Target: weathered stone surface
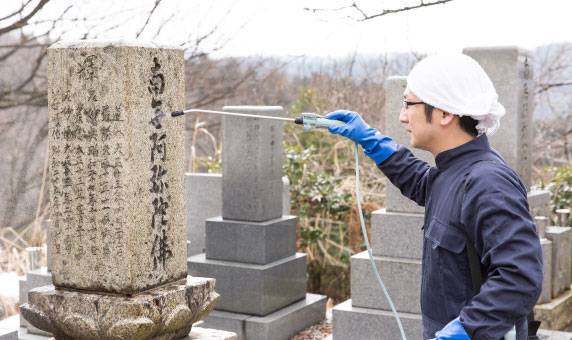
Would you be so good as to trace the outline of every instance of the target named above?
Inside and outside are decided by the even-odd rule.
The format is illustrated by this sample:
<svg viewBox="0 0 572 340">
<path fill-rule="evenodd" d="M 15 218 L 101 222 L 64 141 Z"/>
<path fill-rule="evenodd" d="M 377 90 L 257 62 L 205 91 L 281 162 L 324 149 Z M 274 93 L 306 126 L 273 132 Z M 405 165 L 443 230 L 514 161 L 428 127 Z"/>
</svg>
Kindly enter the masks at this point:
<svg viewBox="0 0 572 340">
<path fill-rule="evenodd" d="M 222 217 L 225 219 L 251 221 L 264 221 L 280 217 L 282 213 L 282 166 L 283 132 L 282 121 L 250 118 L 223 116 L 223 131 L 222 148 L 223 188 Z M 284 109 L 279 106 L 225 106 L 222 111 L 280 117 L 284 117 Z"/>
<path fill-rule="evenodd" d="M 220 330 L 200 327 L 194 327 L 190 333 L 187 337 L 180 339 L 183 340 L 238 340 L 236 333 L 229 332 Z"/>
<path fill-rule="evenodd" d="M 407 87 L 406 77 L 398 76 L 387 77 L 386 83 L 385 128 L 383 132 L 384 134 L 393 138 L 396 143 L 408 148 L 417 157 L 434 166 L 434 158 L 431 153 L 418 149 L 412 148 L 405 128 L 403 124 L 399 122 L 399 114 L 403 105 L 403 95 Z M 424 213 L 424 208 L 418 205 L 407 197 L 403 196 L 399 190 L 388 180 L 386 180 L 386 207 L 388 212 Z"/>
<path fill-rule="evenodd" d="M 265 265 L 249 264 L 237 262 L 213 260 L 206 259 L 205 254 L 201 254 L 189 257 L 189 274 L 197 276 L 214 277 L 217 281 L 217 290 L 221 296 L 216 309 L 225 311 L 264 316 L 299 300 L 303 299 L 306 293 L 306 254 L 298 253 L 297 254 Z"/>
<path fill-rule="evenodd" d="M 35 326 L 54 334 L 56 339 L 82 339 L 87 340 L 104 339 L 178 339 L 188 334 L 193 323 L 203 318 L 213 310 L 219 295 L 214 292 L 215 280 L 188 276 L 187 279 L 152 289 L 130 297 L 72 291 L 64 289 L 56 289 L 51 285 L 30 290 L 28 302 L 20 307 L 22 315 Z"/>
<path fill-rule="evenodd" d="M 170 119 L 167 113 L 184 108 L 184 67 L 183 50 L 179 48 L 167 48 L 148 43 L 117 41 L 57 42 L 48 49 L 49 149 L 51 181 L 51 261 L 54 285 L 62 287 L 130 294 L 162 284 L 185 278 L 186 272 L 184 146 L 184 120 Z"/>
<path fill-rule="evenodd" d="M 398 312 L 414 313 L 421 314 L 420 300 L 421 278 L 421 260 L 405 259 L 400 259 L 374 256 L 374 261 L 382 279 L 395 307 Z M 392 311 L 376 279 L 367 251 L 364 251 L 351 257 L 351 288 L 352 306 L 358 307 Z"/>
<path fill-rule="evenodd" d="M 572 306 L 572 290 L 568 286 L 568 290 L 548 303 L 543 304 L 539 304 L 534 307 L 534 313 L 535 319 L 542 321 L 540 328 L 556 330 L 563 330 L 571 324 Z"/>
<path fill-rule="evenodd" d="M 422 229 L 424 222 L 424 214 L 402 213 L 388 212 L 385 208 L 372 212 L 371 224 L 372 228 L 372 251 L 374 255 L 414 259 L 421 259 L 422 255 L 423 233 Z"/>
<path fill-rule="evenodd" d="M 549 190 L 530 190 L 527 195 L 530 209 L 531 217 L 539 216 L 550 217 L 550 195 L 551 195 Z"/>
<path fill-rule="evenodd" d="M 222 174 L 186 173 L 186 180 L 187 210 L 187 238 L 190 242 L 188 246 L 187 257 L 205 252 L 205 231 L 206 219 L 221 216 L 222 210 Z"/>
<path fill-rule="evenodd" d="M 506 108 L 506 114 L 501 118 L 499 130 L 489 139 L 492 147 L 496 149 L 519 176 L 528 190 L 530 186 L 530 174 L 532 154 L 532 117 L 534 92 L 533 91 L 533 52 L 513 46 L 504 47 L 473 47 L 463 49 L 463 53 L 473 58 L 480 64 L 491 79 L 499 96 L 499 102 Z"/>
<path fill-rule="evenodd" d="M 332 314 L 333 318 L 333 340 L 347 340 L 351 339 L 368 340 L 393 340 L 402 338 L 395 318 L 391 311 L 387 311 L 356 307 L 352 306 L 352 300 L 347 300 L 333 308 Z M 407 339 L 423 339 L 421 314 L 398 313 L 404 329 Z"/>
<path fill-rule="evenodd" d="M 267 264 L 296 254 L 296 217 L 283 215 L 282 217 L 262 222 L 248 222 L 223 219 L 219 216 L 206 221 L 206 258 L 209 259 L 259 264 Z"/>
<path fill-rule="evenodd" d="M 541 239 L 540 241 L 542 249 L 543 263 L 543 271 L 544 273 L 542 285 L 542 290 L 541 294 L 537 303 L 541 304 L 550 302 L 552 298 L 552 241 L 545 239 Z"/>
<path fill-rule="evenodd" d="M 570 268 L 571 256 L 570 258 L 571 248 L 571 227 L 548 227 L 546 230 L 546 238 L 552 241 L 552 297 L 555 298 L 561 295 L 565 290 L 570 288 L 571 280 Z"/>
</svg>

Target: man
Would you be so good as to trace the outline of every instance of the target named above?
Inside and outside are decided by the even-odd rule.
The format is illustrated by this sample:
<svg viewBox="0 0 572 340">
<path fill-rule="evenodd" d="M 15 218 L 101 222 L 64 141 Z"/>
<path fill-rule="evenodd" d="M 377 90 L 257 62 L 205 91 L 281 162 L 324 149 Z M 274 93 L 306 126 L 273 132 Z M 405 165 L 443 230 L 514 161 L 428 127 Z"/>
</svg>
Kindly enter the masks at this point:
<svg viewBox="0 0 572 340">
<path fill-rule="evenodd" d="M 345 121 L 346 125 L 329 127 L 329 131 L 349 138 L 361 144 L 366 155 L 373 159 L 388 178 L 406 196 L 425 207 L 421 300 L 424 339 L 500 339 L 515 326 L 518 340 L 527 339 L 527 318 L 540 295 L 543 276 L 541 247 L 534 223 L 529 213 L 526 190 L 516 174 L 489 144 L 487 136 L 495 132 L 505 108 L 496 101 L 498 97 L 491 81 L 482 68 L 470 57 L 460 54 L 431 56 L 418 63 L 410 73 L 399 120 L 404 124 L 413 147 L 429 151 L 435 156 L 435 167 L 413 156 L 411 152 L 367 125 L 356 112 L 338 111 L 328 114 L 327 118 Z M 477 252 L 484 282 L 478 294 L 474 294 L 467 249 L 466 235 Z"/>
</svg>

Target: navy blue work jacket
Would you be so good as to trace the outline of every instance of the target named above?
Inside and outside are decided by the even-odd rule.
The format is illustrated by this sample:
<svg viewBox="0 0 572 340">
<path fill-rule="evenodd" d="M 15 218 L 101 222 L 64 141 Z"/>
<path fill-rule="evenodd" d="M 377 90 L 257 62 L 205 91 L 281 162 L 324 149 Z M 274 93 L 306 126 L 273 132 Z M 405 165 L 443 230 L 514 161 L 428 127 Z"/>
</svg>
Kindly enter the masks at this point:
<svg viewBox="0 0 572 340">
<path fill-rule="evenodd" d="M 424 339 L 430 339 L 449 322 L 459 316 L 462 324 L 471 339 L 499 340 L 516 324 L 517 340 L 527 339 L 527 317 L 540 296 L 543 276 L 541 247 L 534 223 L 530 215 L 526 191 L 518 176 L 489 144 L 487 136 L 483 134 L 470 142 L 437 155 L 435 168 L 417 158 L 405 147 L 399 146 L 397 151 L 378 166 L 394 185 L 406 196 L 425 207 L 421 300 Z M 478 295 L 474 295 L 466 247 L 465 230 L 474 245 L 481 261 L 481 270 L 484 282 Z"/>
</svg>

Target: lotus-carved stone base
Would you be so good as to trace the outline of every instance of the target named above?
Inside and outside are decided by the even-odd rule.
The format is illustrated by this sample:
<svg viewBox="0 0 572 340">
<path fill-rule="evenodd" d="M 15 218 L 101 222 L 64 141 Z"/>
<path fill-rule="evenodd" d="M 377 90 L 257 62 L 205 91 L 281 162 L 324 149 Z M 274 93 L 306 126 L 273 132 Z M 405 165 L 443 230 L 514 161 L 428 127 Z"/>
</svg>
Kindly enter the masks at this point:
<svg viewBox="0 0 572 340">
<path fill-rule="evenodd" d="M 87 340 L 135 339 L 139 340 L 148 339 L 164 340 L 179 339 L 189 334 L 193 323 L 205 318 L 214 308 L 219 296 L 214 290 L 215 286 L 215 279 L 194 277 L 190 276 L 186 279 L 165 285 L 131 296 L 123 296 L 91 292 L 74 291 L 56 288 L 52 285 L 40 287 L 28 292 L 28 302 L 20 307 L 21 315 L 33 325 L 38 328 L 53 334 L 56 340 L 80 339 Z"/>
</svg>

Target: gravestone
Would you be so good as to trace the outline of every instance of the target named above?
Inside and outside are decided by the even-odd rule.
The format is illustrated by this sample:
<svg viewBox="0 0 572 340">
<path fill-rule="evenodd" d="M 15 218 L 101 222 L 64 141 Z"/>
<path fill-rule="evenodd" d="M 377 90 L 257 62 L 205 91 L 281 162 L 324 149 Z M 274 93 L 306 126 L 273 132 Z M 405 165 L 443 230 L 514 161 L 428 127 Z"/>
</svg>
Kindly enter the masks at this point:
<svg viewBox="0 0 572 340">
<path fill-rule="evenodd" d="M 372 234 L 371 238 L 374 261 L 402 322 L 407 338 L 422 339 L 422 326 L 420 300 L 422 246 L 423 242 L 424 208 L 404 197 L 396 187 L 386 180 L 386 208 L 372 213 Z M 464 49 L 465 53 L 475 58 L 490 76 L 499 94 L 499 100 L 507 108 L 507 115 L 502 118 L 499 131 L 490 138 L 491 144 L 519 174 L 528 188 L 530 168 L 530 123 L 531 99 L 529 95 L 532 59 L 528 53 L 517 49 L 482 48 L 478 49 Z M 398 327 L 390 308 L 375 278 L 367 252 L 363 252 L 351 257 L 351 299 L 333 308 L 333 340 L 356 339 L 364 340 L 401 338 Z M 429 152 L 411 148 L 408 136 L 398 117 L 402 106 L 402 97 L 407 85 L 406 77 L 389 77 L 386 82 L 386 120 L 384 133 L 412 151 L 414 155 L 434 166 L 434 157 Z"/>
<path fill-rule="evenodd" d="M 187 277 L 186 258 L 186 219 L 184 173 L 184 122 L 169 118 L 168 113 L 184 106 L 184 69 L 183 50 L 179 48 L 135 41 L 72 41 L 55 43 L 48 50 L 48 66 L 49 146 L 51 218 L 50 234 L 52 285 L 32 289 L 28 294 L 28 302 L 21 306 L 22 315 L 35 327 L 51 333 L 58 339 L 177 339 L 188 335 L 192 325 L 211 311 L 218 297 L 214 290 L 214 279 Z"/>
<path fill-rule="evenodd" d="M 237 332 L 238 339 L 286 340 L 302 329 L 323 319 L 325 315 L 326 296 L 306 294 L 306 254 L 296 253 L 296 216 L 283 215 L 283 181 L 282 176 L 283 130 L 281 121 L 224 116 L 223 120 L 222 207 L 221 215 L 206 220 L 206 230 L 205 253 L 188 257 L 189 271 L 192 275 L 214 277 L 217 281 L 217 290 L 221 296 L 215 310 L 204 320 L 207 327 Z M 268 116 L 283 117 L 284 109 L 276 106 L 238 106 L 222 108 L 225 111 Z"/>
<path fill-rule="evenodd" d="M 534 102 L 533 84 L 533 55 L 531 51 L 512 46 L 505 47 L 476 47 L 463 49 L 463 53 L 471 57 L 479 63 L 491 79 L 499 96 L 498 100 L 506 108 L 506 114 L 501 118 L 499 130 L 490 138 L 491 146 L 495 148 L 517 173 L 524 184 L 529 191 L 532 160 L 532 114 Z"/>
</svg>

